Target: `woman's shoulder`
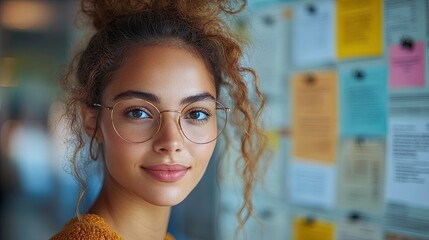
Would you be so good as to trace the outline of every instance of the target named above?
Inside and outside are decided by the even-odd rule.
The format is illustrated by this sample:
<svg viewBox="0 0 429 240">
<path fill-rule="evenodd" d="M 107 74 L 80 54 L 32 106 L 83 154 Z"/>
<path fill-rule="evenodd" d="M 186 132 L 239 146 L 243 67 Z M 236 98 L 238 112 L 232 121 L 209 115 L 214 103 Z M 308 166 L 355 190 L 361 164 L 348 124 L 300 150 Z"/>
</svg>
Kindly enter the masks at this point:
<svg viewBox="0 0 429 240">
<path fill-rule="evenodd" d="M 102 239 L 123 240 L 120 236 L 112 230 L 110 228 L 106 222 L 100 216 L 93 214 L 84 214 L 81 219 L 75 218 L 71 220 L 64 226 L 62 230 L 52 237 L 51 240 L 59 240 L 80 239 L 85 240 Z"/>
</svg>

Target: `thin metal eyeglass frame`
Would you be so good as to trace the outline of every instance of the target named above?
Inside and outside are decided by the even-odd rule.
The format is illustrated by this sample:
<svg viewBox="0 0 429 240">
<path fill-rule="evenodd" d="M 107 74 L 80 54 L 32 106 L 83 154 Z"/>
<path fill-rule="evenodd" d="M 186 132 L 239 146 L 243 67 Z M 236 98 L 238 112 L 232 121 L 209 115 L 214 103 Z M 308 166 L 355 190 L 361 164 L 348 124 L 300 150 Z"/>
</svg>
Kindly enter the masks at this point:
<svg viewBox="0 0 429 240">
<path fill-rule="evenodd" d="M 94 107 L 99 107 L 107 109 L 111 111 L 110 114 L 111 121 L 113 128 L 118 136 L 125 141 L 129 143 L 143 143 L 150 140 L 158 134 L 162 125 L 162 113 L 167 112 L 174 112 L 179 114 L 177 120 L 179 125 L 180 131 L 185 138 L 192 142 L 196 144 L 207 144 L 214 141 L 221 135 L 223 131 L 226 127 L 228 120 L 228 113 L 231 109 L 226 107 L 223 104 L 215 100 L 210 100 L 221 106 L 221 108 L 215 107 L 218 109 L 225 111 L 225 122 L 223 126 L 221 131 L 217 133 L 217 136 L 213 139 L 209 141 L 201 143 L 194 141 L 187 136 L 183 130 L 180 119 L 181 119 L 183 110 L 196 102 L 192 102 L 183 107 L 182 110 L 167 109 L 167 110 L 160 111 L 155 105 L 148 101 L 142 99 L 136 98 L 127 99 L 121 100 L 117 102 L 112 106 L 105 106 L 101 104 L 97 103 L 90 104 Z M 113 120 L 113 114 L 115 106 L 125 100 L 136 100 L 145 102 L 152 106 L 155 110 L 156 109 L 159 115 L 159 122 L 158 127 L 155 132 L 151 137 L 146 140 L 140 141 L 139 142 L 131 141 L 123 137 L 118 131 Z"/>
</svg>

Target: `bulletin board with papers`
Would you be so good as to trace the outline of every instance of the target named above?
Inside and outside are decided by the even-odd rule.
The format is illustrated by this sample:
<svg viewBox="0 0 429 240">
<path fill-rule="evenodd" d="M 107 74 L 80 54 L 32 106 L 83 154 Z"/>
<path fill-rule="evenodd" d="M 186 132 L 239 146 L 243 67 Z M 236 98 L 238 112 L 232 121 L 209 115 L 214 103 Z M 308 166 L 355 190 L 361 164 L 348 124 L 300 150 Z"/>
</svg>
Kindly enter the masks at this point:
<svg viewBox="0 0 429 240">
<path fill-rule="evenodd" d="M 274 150 L 273 163 L 268 168 L 266 175 L 269 182 L 266 187 L 256 187 L 255 200 L 271 198 L 272 205 L 265 204 L 257 217 L 270 226 L 283 226 L 269 228 L 273 235 L 292 240 L 333 239 L 355 240 L 392 239 L 429 240 L 429 0 L 299 0 L 293 1 L 256 1 L 243 16 L 246 27 L 245 37 L 253 43 L 247 60 L 258 73 L 260 86 L 267 102 L 267 109 L 264 115 L 264 124 Z M 264 239 L 269 239 L 270 233 L 264 232 Z M 251 235 L 247 239 L 261 239 Z"/>
</svg>

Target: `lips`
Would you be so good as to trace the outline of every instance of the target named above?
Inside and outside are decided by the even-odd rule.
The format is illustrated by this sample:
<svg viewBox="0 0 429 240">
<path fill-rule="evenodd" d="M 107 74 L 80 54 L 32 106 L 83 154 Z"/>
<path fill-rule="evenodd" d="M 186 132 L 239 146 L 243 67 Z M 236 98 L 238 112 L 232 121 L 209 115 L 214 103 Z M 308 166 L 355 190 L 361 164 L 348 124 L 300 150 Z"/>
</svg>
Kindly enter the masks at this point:
<svg viewBox="0 0 429 240">
<path fill-rule="evenodd" d="M 185 176 L 189 169 L 189 167 L 183 165 L 177 164 L 161 164 L 157 165 L 153 165 L 145 167 L 142 167 L 143 170 L 156 180 L 169 183 L 176 182 L 183 178 Z"/>
</svg>

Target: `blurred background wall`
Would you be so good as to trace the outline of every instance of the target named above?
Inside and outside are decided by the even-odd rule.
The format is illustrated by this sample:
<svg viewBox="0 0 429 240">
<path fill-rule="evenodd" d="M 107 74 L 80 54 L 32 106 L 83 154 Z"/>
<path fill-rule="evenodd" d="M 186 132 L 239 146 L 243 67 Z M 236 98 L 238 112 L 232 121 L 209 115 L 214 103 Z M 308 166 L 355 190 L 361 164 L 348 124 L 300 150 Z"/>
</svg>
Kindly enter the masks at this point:
<svg viewBox="0 0 429 240">
<path fill-rule="evenodd" d="M 0 80 L 1 170 L 1 239 L 48 239 L 53 232 L 73 214 L 73 203 L 76 193 L 76 187 L 74 182 L 64 170 L 64 144 L 53 134 L 55 126 L 51 124 L 58 114 L 58 78 L 66 63 L 71 51 L 71 43 L 75 32 L 72 19 L 76 5 L 75 1 L 21 1 L 0 1 Z"/>
<path fill-rule="evenodd" d="M 273 156 L 262 182 L 255 187 L 254 202 L 254 217 L 246 225 L 247 239 L 268 239 L 317 240 L 341 239 L 346 240 L 399 239 L 420 240 L 429 238 L 429 6 L 428 0 L 333 0 L 293 1 L 250 0 L 247 9 L 231 20 L 231 25 L 242 38 L 250 42 L 243 61 L 256 69 L 260 77 L 260 87 L 268 103 L 263 119 Z M 63 140 L 64 125 L 59 119 L 61 107 L 58 80 L 85 29 L 76 27 L 75 18 L 78 2 L 74 0 L 0 0 L 0 80 L 1 228 L 0 239 L 47 239 L 75 215 L 75 200 L 78 189 L 70 173 L 67 156 L 67 145 Z M 241 190 L 233 162 L 238 153 L 231 151 L 223 161 L 219 160 L 223 144 L 219 144 L 203 180 L 185 201 L 173 209 L 169 230 L 178 239 L 233 239 L 237 224 L 235 214 L 241 201 Z M 99 189 L 101 177 L 95 165 L 88 194 L 83 203 L 84 209 L 90 206 Z"/>
</svg>

